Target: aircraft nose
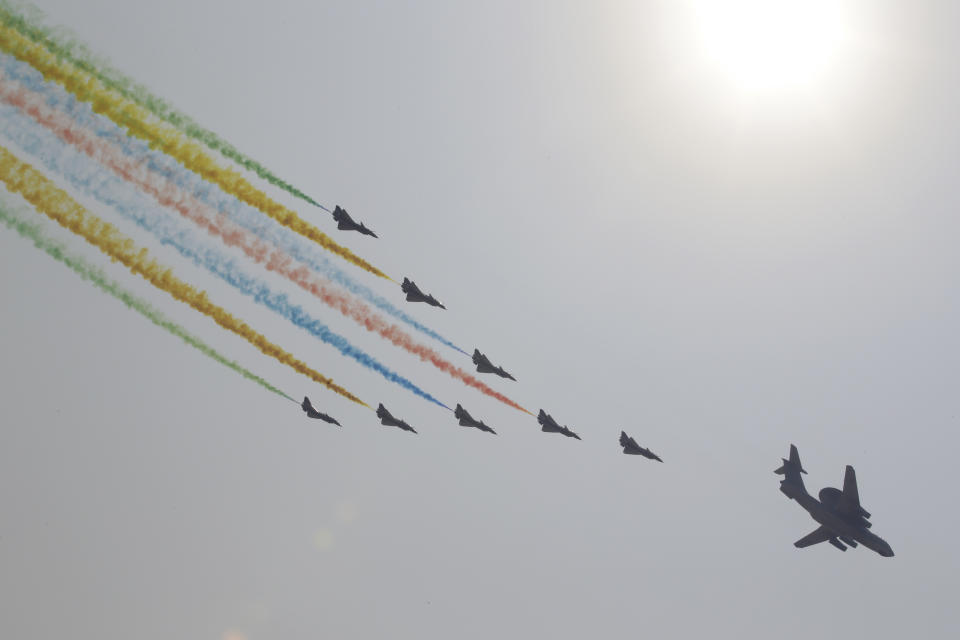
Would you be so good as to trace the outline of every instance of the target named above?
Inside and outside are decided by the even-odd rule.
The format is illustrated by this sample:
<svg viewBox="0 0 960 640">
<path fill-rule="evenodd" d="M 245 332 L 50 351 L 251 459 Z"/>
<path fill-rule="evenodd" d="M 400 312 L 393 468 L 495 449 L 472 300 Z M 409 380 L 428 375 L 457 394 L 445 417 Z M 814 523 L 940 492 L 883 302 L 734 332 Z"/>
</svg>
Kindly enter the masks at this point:
<svg viewBox="0 0 960 640">
<path fill-rule="evenodd" d="M 879 551 L 880 555 L 884 557 L 893 557 L 894 553 L 892 549 L 889 544 L 885 543 L 884 544 Z"/>
</svg>

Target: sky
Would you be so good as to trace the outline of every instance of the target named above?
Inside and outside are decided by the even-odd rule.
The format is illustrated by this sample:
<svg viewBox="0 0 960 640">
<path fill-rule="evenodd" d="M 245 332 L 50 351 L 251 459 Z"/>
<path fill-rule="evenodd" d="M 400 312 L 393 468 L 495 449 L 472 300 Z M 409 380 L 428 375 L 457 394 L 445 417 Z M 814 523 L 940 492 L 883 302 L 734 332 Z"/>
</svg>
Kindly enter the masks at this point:
<svg viewBox="0 0 960 640">
<path fill-rule="evenodd" d="M 233 2 L 202 0 L 37 0 L 49 25 L 65 27 L 98 55 L 329 208 L 339 203 L 380 238 L 338 232 L 330 215 L 252 177 L 255 185 L 397 280 L 407 276 L 445 303 L 447 310 L 404 302 L 399 286 L 340 261 L 345 271 L 469 353 L 476 346 L 518 379 L 480 378 L 533 413 L 542 408 L 581 435 L 582 442 L 540 432 L 536 419 L 471 389 L 325 307 L 271 273 L 262 276 L 354 344 L 451 407 L 458 403 L 498 431 L 496 437 L 458 426 L 453 414 L 393 384 L 235 292 L 102 204 L 59 184 L 229 310 L 372 406 L 380 402 L 418 429 L 417 436 L 380 425 L 374 414 L 270 359 L 34 212 L 48 233 L 214 347 L 298 400 L 306 394 L 344 428 L 306 419 L 300 409 L 183 344 L 81 279 L 5 227 L 0 228 L 0 398 L 0 636 L 23 638 L 199 638 L 233 640 L 309 637 L 369 638 L 657 637 L 947 637 L 956 632 L 958 392 L 960 293 L 957 202 L 960 6 L 953 2 L 844 1 L 846 45 L 817 81 L 802 86 L 746 87 L 704 52 L 695 2 L 676 2 Z M 887 559 L 865 549 L 793 548 L 817 523 L 779 492 L 774 470 L 793 442 L 799 449 L 809 491 L 841 485 L 844 464 L 856 467 L 861 501 L 897 556 Z M 620 453 L 621 428 L 664 458 L 663 464 Z M 470 358 L 432 341 L 445 357 L 469 371 Z M 4 134 L 0 144 L 28 160 Z"/>
</svg>

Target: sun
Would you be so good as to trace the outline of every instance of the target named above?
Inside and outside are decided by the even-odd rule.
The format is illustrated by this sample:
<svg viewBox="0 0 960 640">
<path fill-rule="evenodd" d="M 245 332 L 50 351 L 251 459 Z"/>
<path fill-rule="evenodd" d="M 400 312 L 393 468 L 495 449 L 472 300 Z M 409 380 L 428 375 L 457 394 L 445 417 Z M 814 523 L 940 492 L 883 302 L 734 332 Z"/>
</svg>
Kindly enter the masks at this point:
<svg viewBox="0 0 960 640">
<path fill-rule="evenodd" d="M 815 90 L 828 81 L 832 73 L 843 60 L 849 35 L 841 0 L 692 0 L 700 46 L 707 64 L 740 91 L 752 94 Z"/>
</svg>

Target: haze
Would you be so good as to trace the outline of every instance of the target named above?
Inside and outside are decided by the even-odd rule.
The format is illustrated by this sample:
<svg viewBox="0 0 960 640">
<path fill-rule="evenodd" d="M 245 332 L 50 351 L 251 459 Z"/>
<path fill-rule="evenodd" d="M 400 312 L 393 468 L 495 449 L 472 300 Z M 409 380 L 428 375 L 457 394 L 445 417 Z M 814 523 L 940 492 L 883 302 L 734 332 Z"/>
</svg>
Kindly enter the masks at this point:
<svg viewBox="0 0 960 640">
<path fill-rule="evenodd" d="M 380 238 L 337 232 L 330 215 L 255 183 L 398 280 L 407 275 L 448 309 L 404 303 L 399 286 L 351 270 L 355 276 L 470 353 L 476 347 L 518 379 L 482 378 L 536 414 L 541 407 L 584 440 L 540 432 L 536 419 L 483 396 L 316 304 L 318 317 L 452 407 L 458 403 L 499 435 L 459 427 L 454 416 L 367 371 L 180 261 L 177 272 L 323 373 L 417 428 L 417 435 L 381 426 L 372 412 L 341 399 L 265 357 L 44 220 L 47 229 L 213 345 L 297 398 L 306 395 L 345 426 L 322 424 L 160 331 L 5 229 L 0 230 L 0 385 L 4 407 L 0 445 L 0 633 L 4 638 L 391 638 L 842 637 L 860 638 L 947 637 L 956 632 L 958 366 L 960 313 L 957 203 L 960 5 L 950 2 L 843 2 L 858 38 L 823 90 L 746 95 L 700 56 L 690 15 L 672 2 L 272 2 L 41 0 L 48 24 L 67 27 L 105 59 L 330 208 L 339 203 Z M 867 549 L 793 548 L 816 524 L 779 492 L 775 470 L 792 442 L 799 446 L 810 492 L 842 483 L 844 464 L 856 466 L 861 501 L 897 557 L 881 558 Z M 620 453 L 621 429 L 662 457 L 664 464 Z M 123 229 L 172 264 L 174 254 L 132 227 Z M 466 369 L 470 358 L 444 351 Z"/>
</svg>

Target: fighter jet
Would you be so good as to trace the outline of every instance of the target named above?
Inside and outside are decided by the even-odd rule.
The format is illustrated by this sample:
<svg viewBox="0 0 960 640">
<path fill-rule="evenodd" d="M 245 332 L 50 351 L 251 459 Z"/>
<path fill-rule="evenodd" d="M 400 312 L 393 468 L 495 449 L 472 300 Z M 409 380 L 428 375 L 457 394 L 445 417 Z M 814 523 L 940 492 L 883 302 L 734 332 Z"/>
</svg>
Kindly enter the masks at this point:
<svg viewBox="0 0 960 640">
<path fill-rule="evenodd" d="M 380 403 L 376 412 L 377 415 L 380 419 L 382 424 L 386 426 L 394 426 L 409 432 L 417 433 L 415 429 L 405 422 L 397 419 L 392 416 L 382 403 Z"/>
<path fill-rule="evenodd" d="M 541 409 L 538 416 L 538 421 L 542 426 L 542 431 L 560 433 L 565 436 L 575 438 L 581 441 L 581 438 L 567 427 L 558 425 L 552 417 Z"/>
<path fill-rule="evenodd" d="M 403 292 L 406 293 L 406 300 L 413 302 L 424 302 L 431 305 L 445 309 L 447 308 L 431 295 L 425 294 L 420 290 L 414 282 L 405 277 L 401 287 Z"/>
<path fill-rule="evenodd" d="M 308 397 L 305 396 L 301 406 L 302 410 L 306 413 L 309 418 L 319 419 L 336 425 L 341 426 L 339 422 L 327 414 L 321 413 L 315 410 Z"/>
<path fill-rule="evenodd" d="M 338 205 L 332 214 L 334 219 L 338 224 L 338 229 L 343 230 L 352 230 L 360 232 L 362 234 L 371 236 L 376 238 L 379 237 L 362 223 L 358 223 L 352 220 L 348 213 Z"/>
<path fill-rule="evenodd" d="M 481 421 L 473 419 L 465 409 L 458 403 L 455 410 L 455 416 L 459 421 L 459 425 L 467 427 L 473 427 L 482 431 L 488 432 L 496 435 L 496 432 L 491 428 Z"/>
<path fill-rule="evenodd" d="M 632 437 L 627 436 L 625 432 L 621 431 L 619 442 L 623 449 L 623 454 L 634 455 L 641 455 L 649 459 L 658 461 L 662 463 L 662 459 L 647 448 L 640 447 Z"/>
<path fill-rule="evenodd" d="M 789 498 L 797 501 L 821 526 L 794 543 L 796 547 L 803 548 L 826 541 L 843 552 L 848 546 L 855 547 L 859 543 L 885 557 L 891 557 L 895 554 L 887 542 L 868 530 L 873 525 L 868 521 L 870 514 L 860 504 L 854 468 L 847 464 L 842 490 L 830 487 L 821 488 L 818 501 L 806 491 L 801 475 L 806 472 L 802 468 L 796 446 L 791 445 L 789 460 L 783 458 L 783 463 L 774 473 L 786 476 L 781 482 L 780 490 Z"/>
<path fill-rule="evenodd" d="M 477 349 L 475 348 L 472 358 L 473 362 L 477 367 L 477 371 L 483 373 L 493 373 L 501 377 L 510 379 L 516 381 L 516 380 L 512 375 L 508 373 L 501 367 L 494 367 L 488 358 Z"/>
</svg>

